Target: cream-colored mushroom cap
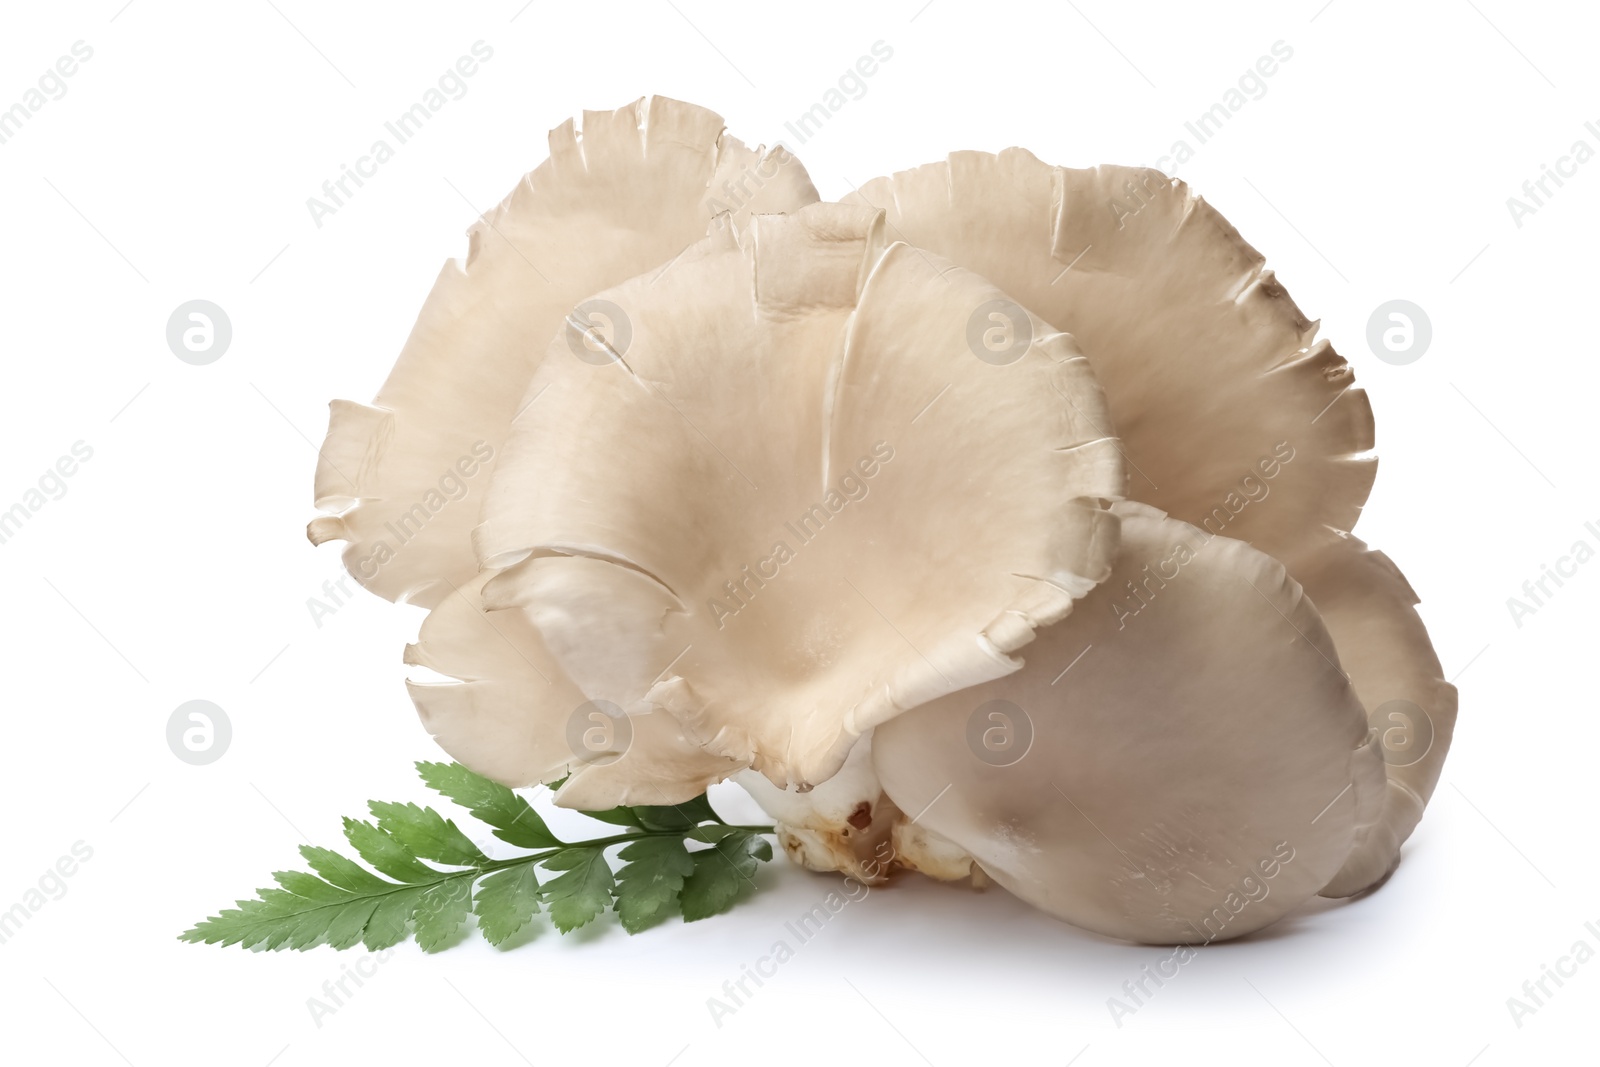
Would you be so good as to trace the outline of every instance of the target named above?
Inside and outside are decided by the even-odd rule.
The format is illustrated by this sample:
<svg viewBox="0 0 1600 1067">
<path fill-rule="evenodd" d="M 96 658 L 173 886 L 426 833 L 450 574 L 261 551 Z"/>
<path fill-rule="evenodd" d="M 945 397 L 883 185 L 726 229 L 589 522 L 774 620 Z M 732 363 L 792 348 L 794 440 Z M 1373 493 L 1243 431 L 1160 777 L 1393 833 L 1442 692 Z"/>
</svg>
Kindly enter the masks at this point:
<svg viewBox="0 0 1600 1067">
<path fill-rule="evenodd" d="M 1319 611 L 1366 713 L 1375 743 L 1384 758 L 1388 779 L 1380 818 L 1362 834 L 1343 868 L 1322 892 L 1324 896 L 1345 897 L 1367 889 L 1389 874 L 1400 861 L 1400 848 L 1418 824 L 1436 786 L 1453 736 L 1458 704 L 1457 688 L 1448 683 L 1415 606 L 1419 599 L 1392 560 L 1349 535 L 1301 564 L 1296 574 Z"/>
<path fill-rule="evenodd" d="M 1018 668 L 1011 654 L 1106 575 L 1115 546 L 1116 525 L 1099 500 L 1122 492 L 1124 474 L 1098 385 L 1071 339 L 1032 322 L 1033 343 L 1003 366 L 975 355 L 966 333 L 970 310 L 1001 295 L 982 278 L 885 236 L 880 211 L 820 203 L 785 216 L 757 215 L 744 235 L 722 225 L 669 268 L 596 295 L 614 319 L 602 352 L 580 352 L 558 337 L 529 386 L 540 417 L 518 421 L 497 470 L 477 543 L 485 564 L 503 569 L 483 589 L 490 609 L 524 611 L 579 689 L 629 708 L 666 708 L 707 751 L 759 769 L 778 786 L 808 787 L 836 773 L 859 734 L 912 706 Z"/>
<path fill-rule="evenodd" d="M 1363 828 L 1377 818 L 1384 784 L 1382 759 L 1368 738 L 1366 718 L 1315 609 L 1279 563 L 1243 542 L 1214 536 L 1143 505 L 1124 501 L 1112 509 L 1122 518 L 1122 547 L 1111 576 L 1061 622 L 1040 630 L 1022 671 L 930 703 L 877 728 L 873 760 L 887 795 L 923 827 L 965 849 L 988 875 L 1019 897 L 1068 922 L 1115 937 L 1150 943 L 1199 942 L 1232 938 L 1266 926 L 1319 891 L 1344 863 Z"/>
<path fill-rule="evenodd" d="M 1106 166 L 1083 170 L 1051 166 L 1015 147 L 998 154 L 958 152 L 939 162 L 866 183 L 845 201 L 882 207 L 892 234 L 984 276 L 1034 315 L 1075 338 L 1105 389 L 1114 427 L 1129 460 L 1129 495 L 1219 535 L 1247 541 L 1287 564 L 1354 526 L 1374 477 L 1372 413 L 1347 364 L 1326 341 L 1313 341 L 1318 325 L 1302 314 L 1258 254 L 1218 212 L 1181 182 L 1147 169 Z"/>
<path fill-rule="evenodd" d="M 486 475 L 514 420 L 534 417 L 523 408 L 526 383 L 575 304 L 589 294 L 666 263 L 704 233 L 712 217 L 726 211 L 741 226 L 753 211 L 789 211 L 818 199 L 803 167 L 781 148 L 764 154 L 725 134 L 723 120 L 709 109 L 654 96 L 615 111 L 584 112 L 581 129 L 570 120 L 550 132 L 550 157 L 470 229 L 467 257 L 445 264 L 391 373 L 371 406 L 336 399 L 316 475 L 315 504 L 326 513 L 307 528 L 313 543 L 345 539 L 344 564 L 362 584 L 385 598 L 432 607 L 478 571 L 469 534 L 480 520 Z"/>
<path fill-rule="evenodd" d="M 424 619 L 417 642 L 406 647 L 405 662 L 445 675 L 448 681 L 406 683 L 424 725 L 441 747 L 460 763 L 504 784 L 526 785 L 568 778 L 555 796 L 560 805 L 600 811 L 618 805 L 657 805 L 683 802 L 739 769 L 736 762 L 706 752 L 687 737 L 675 719 L 660 709 L 643 709 L 624 718 L 615 704 L 588 699 L 567 676 L 524 615 L 516 610 L 487 612 L 482 603 L 482 585 L 492 575 L 486 571 L 467 580 Z"/>
<path fill-rule="evenodd" d="M 1408 585 L 1392 563 L 1349 537 L 1375 476 L 1372 412 L 1349 367 L 1294 304 L 1256 250 L 1210 205 L 1181 182 L 1142 167 L 1050 167 L 1020 148 L 999 153 L 957 152 L 944 161 L 869 182 L 845 200 L 884 207 L 892 233 L 988 277 L 1029 312 L 1076 337 L 1102 385 L 1129 464 L 1130 494 L 1210 533 L 1247 541 L 1283 562 L 1323 611 L 1356 688 L 1376 718 L 1380 704 L 1428 733 L 1432 746 L 1415 764 L 1390 751 L 1388 813 L 1328 892 L 1349 896 L 1391 871 L 1437 780 L 1453 730 L 1456 694 L 1445 682 Z M 1409 727 L 1385 720 L 1385 737 L 1402 737 Z"/>
<path fill-rule="evenodd" d="M 313 542 L 346 538 L 345 564 L 372 592 L 434 608 L 405 658 L 450 680 L 408 686 L 425 725 L 446 751 L 469 767 L 512 786 L 569 778 L 557 800 L 584 808 L 682 801 L 731 773 L 739 765 L 701 750 L 666 713 L 643 708 L 625 720 L 593 719 L 601 705 L 582 694 L 546 650 L 537 632 L 519 613 L 485 610 L 481 589 L 492 573 L 480 573 L 470 532 L 479 523 L 492 472 L 514 423 L 543 417 L 525 388 L 553 338 L 565 336 L 569 314 L 584 296 L 649 270 L 662 270 L 720 216 L 725 227 L 745 227 L 753 211 L 784 212 L 817 201 L 802 165 L 780 148 L 764 154 L 726 134 L 720 116 L 700 107 L 656 96 L 613 112 L 584 112 L 581 128 L 570 120 L 550 133 L 550 157 L 470 230 L 466 261 L 446 263 L 393 370 L 372 406 L 336 400 L 316 476 L 316 504 L 327 512 L 307 529 Z M 606 741 L 595 750 L 574 741 L 594 736 Z M 669 795 L 656 782 L 674 783 Z"/>
</svg>

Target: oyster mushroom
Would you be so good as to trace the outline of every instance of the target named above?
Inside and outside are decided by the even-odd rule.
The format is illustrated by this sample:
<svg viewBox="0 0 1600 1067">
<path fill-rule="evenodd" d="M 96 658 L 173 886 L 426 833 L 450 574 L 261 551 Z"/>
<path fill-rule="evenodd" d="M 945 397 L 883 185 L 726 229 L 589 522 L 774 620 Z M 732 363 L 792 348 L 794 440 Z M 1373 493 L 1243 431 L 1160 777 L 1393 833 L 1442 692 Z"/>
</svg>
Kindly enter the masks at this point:
<svg viewBox="0 0 1600 1067">
<path fill-rule="evenodd" d="M 344 564 L 363 585 L 387 599 L 432 607 L 479 570 L 470 532 L 480 521 L 483 475 L 522 409 L 524 387 L 569 313 L 583 297 L 667 262 L 704 234 L 712 217 L 724 211 L 740 226 L 755 212 L 788 211 L 818 199 L 804 168 L 780 147 L 767 154 L 725 134 L 722 118 L 705 108 L 654 96 L 615 111 L 584 112 L 581 129 L 569 120 L 549 133 L 550 157 L 469 230 L 467 258 L 445 264 L 394 367 L 371 405 L 336 399 L 316 473 L 315 499 L 326 515 L 312 521 L 307 532 L 314 544 L 342 538 Z"/>
<path fill-rule="evenodd" d="M 1325 340 L 1314 341 L 1318 323 L 1305 318 L 1258 254 L 1218 212 L 1181 182 L 1151 170 L 1109 166 L 1083 170 L 1048 166 L 1021 148 L 1000 153 L 956 152 L 948 160 L 867 182 L 845 201 L 882 206 L 892 234 L 985 276 L 1030 313 L 1075 337 L 1105 390 L 1112 424 L 1129 460 L 1129 495 L 1185 521 L 1252 544 L 1290 566 L 1353 527 L 1375 476 L 1372 411 L 1349 366 Z M 1271 501 L 1251 498 L 1263 489 Z"/>
<path fill-rule="evenodd" d="M 889 797 L 938 843 L 957 842 L 987 874 L 1015 895 L 1068 922 L 1111 936 L 1149 943 L 1200 942 L 1231 938 L 1266 926 L 1322 889 L 1339 870 L 1382 806 L 1384 765 L 1328 633 L 1311 604 L 1280 563 L 1242 542 L 1210 534 L 1139 503 L 1120 502 L 1122 546 L 1111 575 L 1069 617 L 1040 631 L 1022 671 L 939 699 L 884 724 L 874 733 L 873 764 Z"/>
<path fill-rule="evenodd" d="M 472 541 L 493 469 L 517 421 L 533 419 L 526 387 L 552 339 L 568 333 L 568 316 L 583 297 L 651 269 L 659 270 L 705 234 L 714 217 L 726 231 L 747 225 L 754 212 L 785 212 L 818 200 L 803 167 L 781 148 L 752 150 L 724 132 L 723 119 L 707 109 L 657 96 L 611 112 L 584 112 L 581 129 L 570 120 L 550 132 L 550 157 L 470 230 L 467 258 L 445 264 L 392 371 L 372 406 L 335 400 L 316 476 L 316 504 L 326 512 L 307 527 L 313 544 L 343 538 L 345 567 L 377 595 L 434 609 L 405 658 L 455 680 L 437 684 L 408 684 L 424 723 L 448 752 L 469 767 L 513 786 L 570 777 L 559 801 L 583 807 L 666 802 L 654 779 L 684 782 L 677 792 L 692 796 L 737 769 L 731 760 L 703 752 L 665 713 L 645 711 L 617 727 L 630 743 L 626 768 L 610 752 L 597 759 L 567 742 L 567 725 L 589 703 L 516 613 L 487 611 L 481 599 L 484 582 Z"/>
<path fill-rule="evenodd" d="M 1362 832 L 1344 867 L 1322 892 L 1324 896 L 1347 897 L 1373 886 L 1392 872 L 1400 860 L 1400 847 L 1415 829 L 1438 782 L 1453 733 L 1458 703 L 1457 689 L 1444 680 L 1442 669 L 1415 606 L 1419 600 L 1397 567 L 1382 553 L 1370 549 L 1356 537 L 1347 536 L 1299 566 L 1298 575 L 1333 639 L 1352 684 L 1367 711 L 1373 737 L 1386 762 L 1387 780 L 1380 819 Z"/>
<path fill-rule="evenodd" d="M 1025 152 L 972 153 L 869 184 L 843 204 L 822 204 L 792 157 L 744 149 L 709 111 L 658 98 L 553 131 L 551 158 L 474 229 L 466 263 L 447 266 L 374 406 L 336 402 L 318 473 L 313 542 L 346 538 L 345 564 L 376 593 L 433 609 L 406 659 L 454 680 L 409 686 L 427 727 L 461 761 L 512 785 L 567 777 L 558 804 L 677 803 L 734 774 L 780 822 L 779 839 L 800 864 L 881 881 L 890 862 L 941 878 L 996 879 L 1051 913 L 1111 935 L 1151 941 L 1213 940 L 1259 929 L 1311 894 L 1352 895 L 1391 871 L 1438 778 L 1456 707 L 1399 570 L 1348 534 L 1372 485 L 1372 415 L 1349 370 L 1234 230 L 1181 184 L 1149 170 L 1049 168 Z M 1031 740 L 1020 760 L 992 762 L 984 738 L 1008 734 L 1023 706 Z M 601 752 L 580 753 L 571 730 L 604 706 Z M 1046 678 L 1075 644 L 1109 650 Z"/>
<path fill-rule="evenodd" d="M 540 418 L 518 422 L 498 466 L 477 544 L 485 565 L 500 570 L 483 588 L 491 611 L 523 610 L 580 691 L 627 709 L 666 708 L 708 752 L 757 769 L 776 785 L 804 791 L 836 774 L 860 734 L 912 706 L 1017 669 L 1012 653 L 1108 573 L 1116 528 L 1101 499 L 1120 494 L 1125 478 L 1097 384 L 1071 339 L 1035 323 L 1027 354 L 1002 366 L 976 359 L 966 340 L 966 306 L 1001 297 L 984 279 L 884 236 L 881 211 L 818 203 L 784 216 L 758 215 L 744 234 L 721 224 L 666 271 L 598 294 L 630 327 L 604 363 L 574 357 L 558 338 L 528 387 L 541 395 Z"/>
<path fill-rule="evenodd" d="M 661 709 L 642 710 L 622 721 L 613 708 L 589 700 L 564 672 L 520 611 L 485 612 L 481 588 L 492 572 L 483 572 L 465 581 L 424 619 L 417 641 L 405 648 L 405 663 L 437 672 L 451 680 L 431 683 L 405 682 L 424 726 L 442 748 L 463 765 L 502 783 L 524 785 L 569 778 L 555 796 L 563 805 L 597 811 L 621 805 L 679 803 L 739 770 L 738 763 L 708 753 L 686 736 L 677 721 Z M 604 730 L 603 743 L 585 744 L 583 736 L 593 730 Z M 660 787 L 667 782 L 682 783 L 668 791 Z"/>
<path fill-rule="evenodd" d="M 1372 411 L 1351 370 L 1292 301 L 1259 255 L 1218 212 L 1180 182 L 1148 169 L 1107 166 L 1084 170 L 1048 166 L 1021 148 L 994 154 L 971 152 L 865 184 L 846 201 L 883 206 L 891 233 L 986 276 L 1029 312 L 1079 341 L 1100 381 L 1129 464 L 1129 495 L 1215 534 L 1246 541 L 1284 563 L 1319 606 L 1328 603 L 1327 624 L 1370 716 L 1394 703 L 1433 739 L 1416 764 L 1391 758 L 1385 816 L 1328 891 L 1345 896 L 1374 884 L 1392 869 L 1436 782 L 1453 732 L 1456 702 L 1414 608 L 1417 599 L 1392 563 L 1349 537 L 1374 478 Z"/>
</svg>

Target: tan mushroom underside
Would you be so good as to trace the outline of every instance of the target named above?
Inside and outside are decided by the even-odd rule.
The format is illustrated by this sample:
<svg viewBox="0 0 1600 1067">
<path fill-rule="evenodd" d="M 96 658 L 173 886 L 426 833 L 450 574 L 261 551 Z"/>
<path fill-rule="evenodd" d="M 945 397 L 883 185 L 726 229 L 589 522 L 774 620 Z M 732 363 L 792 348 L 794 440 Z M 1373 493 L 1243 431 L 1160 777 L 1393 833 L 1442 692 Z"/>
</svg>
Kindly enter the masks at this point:
<svg viewBox="0 0 1600 1067">
<path fill-rule="evenodd" d="M 986 280 L 884 236 L 880 212 L 844 205 L 815 205 L 784 216 L 758 216 L 745 237 L 720 228 L 663 272 L 601 293 L 631 325 L 626 350 L 604 364 L 572 357 L 558 339 L 529 387 L 540 394 L 540 417 L 518 423 L 497 471 L 477 545 L 486 563 L 503 569 L 484 589 L 490 607 L 524 610 L 583 693 L 627 707 L 666 707 L 709 752 L 755 767 L 778 785 L 808 787 L 836 773 L 859 734 L 910 707 L 1018 668 L 1011 654 L 1105 575 L 1115 548 L 1115 524 L 1097 499 L 1121 494 L 1125 477 L 1098 387 L 1071 339 L 1034 322 L 1036 340 L 1024 358 L 999 366 L 975 357 L 964 333 L 970 310 L 1000 295 Z"/>
<path fill-rule="evenodd" d="M 685 736 L 680 725 L 667 712 L 650 708 L 629 717 L 627 733 L 612 736 L 613 745 L 595 752 L 573 741 L 572 719 L 579 717 L 578 736 L 595 724 L 588 714 L 594 707 L 561 669 L 523 613 L 484 610 L 481 588 L 490 575 L 488 571 L 469 579 L 425 618 L 416 643 L 406 647 L 405 662 L 447 675 L 455 681 L 429 684 L 406 682 L 423 724 L 439 745 L 457 761 L 494 780 L 513 785 L 544 783 L 570 777 L 557 794 L 558 803 L 590 811 L 626 804 L 656 805 L 683 802 L 737 771 L 738 763 L 705 752 Z"/>
<path fill-rule="evenodd" d="M 1149 943 L 1200 942 L 1237 937 L 1271 923 L 1320 890 L 1344 863 L 1363 826 L 1376 819 L 1383 789 L 1382 758 L 1369 740 L 1365 717 L 1318 615 L 1280 563 L 1243 543 L 1211 535 L 1138 503 L 1114 505 L 1122 521 L 1122 549 L 1111 576 L 1061 622 L 1040 630 L 1022 671 L 930 703 L 877 728 L 872 758 L 888 797 L 921 826 L 967 850 L 987 874 L 1020 898 L 1069 922 L 1111 936 Z"/>
</svg>

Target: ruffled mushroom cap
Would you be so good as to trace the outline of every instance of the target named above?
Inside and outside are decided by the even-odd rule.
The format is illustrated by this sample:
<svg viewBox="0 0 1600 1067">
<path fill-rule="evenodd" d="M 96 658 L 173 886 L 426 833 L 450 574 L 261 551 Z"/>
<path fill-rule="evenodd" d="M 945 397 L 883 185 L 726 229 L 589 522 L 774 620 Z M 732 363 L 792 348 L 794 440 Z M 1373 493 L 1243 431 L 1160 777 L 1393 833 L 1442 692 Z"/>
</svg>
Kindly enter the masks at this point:
<svg viewBox="0 0 1600 1067">
<path fill-rule="evenodd" d="M 479 523 L 491 473 L 514 423 L 539 416 L 525 390 L 552 337 L 567 336 L 570 313 L 585 295 L 651 269 L 663 269 L 722 215 L 724 226 L 743 227 L 753 212 L 784 212 L 818 200 L 802 166 L 780 147 L 764 154 L 725 134 L 720 116 L 696 106 L 656 96 L 613 112 L 585 112 L 581 130 L 570 120 L 550 133 L 551 156 L 470 230 L 467 260 L 447 263 L 374 407 L 336 400 L 316 477 L 316 505 L 332 514 L 313 520 L 307 532 L 314 543 L 346 538 L 345 564 L 364 585 L 382 596 L 434 608 L 405 659 L 456 681 L 407 685 L 425 725 L 446 751 L 469 767 L 512 786 L 570 777 L 559 798 L 583 808 L 681 802 L 738 767 L 699 748 L 664 711 L 623 717 L 579 692 L 519 612 L 486 612 L 471 531 Z M 600 315 L 585 320 L 581 341 L 590 346 L 605 323 Z"/>
<path fill-rule="evenodd" d="M 806 789 L 836 773 L 859 734 L 915 705 L 1018 669 L 1011 655 L 1109 572 L 1117 526 L 1098 499 L 1120 494 L 1125 479 L 1098 385 L 1071 339 L 1032 321 L 1032 345 L 1004 365 L 980 359 L 966 339 L 968 307 L 1001 297 L 984 279 L 884 236 L 880 211 L 820 203 L 786 216 L 758 215 L 744 236 L 721 224 L 668 269 L 596 295 L 621 325 L 601 359 L 583 358 L 558 338 L 529 386 L 541 416 L 518 421 L 499 464 L 476 543 L 485 565 L 502 569 L 483 589 L 490 610 L 523 610 L 581 692 L 627 709 L 666 708 L 707 751 L 759 769 L 776 785 Z"/>
<path fill-rule="evenodd" d="M 706 752 L 685 737 L 679 724 L 663 710 L 648 710 L 623 718 L 613 706 L 588 700 L 567 677 L 521 611 L 485 611 L 481 588 L 490 575 L 486 572 L 468 579 L 424 619 L 417 642 L 406 647 L 405 662 L 455 679 L 436 683 L 406 682 L 425 727 L 441 747 L 460 763 L 503 784 L 524 785 L 569 778 L 556 795 L 562 805 L 600 811 L 618 805 L 682 803 L 732 774 L 740 765 Z"/>
<path fill-rule="evenodd" d="M 1321 891 L 1324 896 L 1346 898 L 1376 884 L 1393 871 L 1400 858 L 1400 847 L 1417 826 L 1439 778 L 1453 735 L 1459 698 L 1455 687 L 1448 683 L 1415 606 L 1419 600 L 1395 564 L 1351 535 L 1327 547 L 1300 566 L 1296 575 L 1316 606 L 1339 652 L 1341 661 L 1364 708 L 1386 766 L 1387 780 L 1381 818 L 1363 833 L 1339 874 Z"/>
<path fill-rule="evenodd" d="M 1034 315 L 1077 340 L 1106 392 L 1113 425 L 1129 461 L 1129 495 L 1215 534 L 1249 542 L 1288 565 L 1354 526 L 1375 475 L 1372 411 L 1349 366 L 1325 341 L 1313 342 L 1317 324 L 1304 316 L 1253 249 L 1222 216 L 1181 182 L 1147 169 L 1107 166 L 1084 170 L 1048 166 L 1023 149 L 999 153 L 957 152 L 941 162 L 871 181 L 844 200 L 883 208 L 890 234 L 982 275 Z"/>
<path fill-rule="evenodd" d="M 524 388 L 574 305 L 585 296 L 665 263 L 705 234 L 711 217 L 726 211 L 739 226 L 754 212 L 784 212 L 818 200 L 804 168 L 780 147 L 764 154 L 725 134 L 723 120 L 709 109 L 654 96 L 613 112 L 584 112 L 581 132 L 570 119 L 549 133 L 550 157 L 470 229 L 467 258 L 445 264 L 394 367 L 371 406 L 336 399 L 316 473 L 315 504 L 326 513 L 307 528 L 313 543 L 345 539 L 344 564 L 363 585 L 387 599 L 432 607 L 479 571 L 469 535 L 480 519 L 487 474 L 515 419 L 526 419 Z"/>
<path fill-rule="evenodd" d="M 1068 922 L 1114 937 L 1150 943 L 1201 942 L 1235 937 L 1263 927 L 1318 892 L 1344 863 L 1363 828 L 1377 818 L 1383 790 L 1383 764 L 1327 631 L 1298 585 L 1277 561 L 1239 541 L 1214 536 L 1143 505 L 1123 501 L 1112 508 L 1122 519 L 1122 549 L 1111 576 L 1066 619 L 1040 631 L 1021 672 L 939 699 L 877 728 L 873 761 L 888 797 L 935 836 L 961 845 L 989 876 L 1020 898 Z"/>
<path fill-rule="evenodd" d="M 1048 166 L 1021 148 L 1000 153 L 958 152 L 945 161 L 869 182 L 845 200 L 883 206 L 891 233 L 988 277 L 1028 311 L 1078 340 L 1102 384 L 1129 464 L 1130 495 L 1214 534 L 1247 541 L 1284 563 L 1323 612 L 1350 676 L 1376 719 L 1379 705 L 1394 699 L 1390 712 L 1404 718 L 1421 709 L 1417 730 L 1431 729 L 1434 747 L 1414 765 L 1389 752 L 1389 811 L 1328 892 L 1348 896 L 1390 872 L 1438 777 L 1454 724 L 1455 693 L 1444 681 L 1411 592 L 1393 563 L 1349 537 L 1375 476 L 1372 412 L 1348 365 L 1316 332 L 1254 250 L 1220 214 L 1180 182 L 1148 169 L 1107 166 L 1084 170 Z M 1408 726 L 1384 720 L 1389 737 L 1402 737 Z"/>
</svg>

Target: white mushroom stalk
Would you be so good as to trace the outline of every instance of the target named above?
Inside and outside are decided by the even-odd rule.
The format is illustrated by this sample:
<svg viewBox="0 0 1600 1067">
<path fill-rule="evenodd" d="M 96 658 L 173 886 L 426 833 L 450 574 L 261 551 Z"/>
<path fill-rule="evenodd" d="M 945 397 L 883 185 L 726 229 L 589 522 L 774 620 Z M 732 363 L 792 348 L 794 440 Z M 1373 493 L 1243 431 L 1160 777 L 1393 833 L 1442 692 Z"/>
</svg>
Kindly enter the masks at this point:
<svg viewBox="0 0 1600 1067">
<path fill-rule="evenodd" d="M 710 111 L 656 97 L 552 131 L 551 156 L 471 231 L 467 260 L 447 265 L 373 406 L 336 402 L 318 473 L 313 542 L 346 539 L 345 565 L 376 594 L 432 609 L 405 660 L 446 680 L 408 683 L 427 730 L 462 764 L 509 786 L 563 780 L 556 802 L 585 809 L 682 803 L 733 777 L 778 821 L 778 841 L 797 864 L 881 884 L 897 869 L 998 884 L 1054 916 L 1111 936 L 1162 943 L 1235 937 L 1270 924 L 1313 895 L 1355 895 L 1388 876 L 1438 781 L 1457 707 L 1400 571 L 1350 534 L 1375 477 L 1372 412 L 1350 369 L 1227 221 L 1180 183 L 1148 170 L 1051 168 L 1023 150 L 970 154 L 866 184 L 840 204 L 821 203 L 798 160 L 741 146 Z"/>
<path fill-rule="evenodd" d="M 787 856 L 798 865 L 817 871 L 841 871 L 869 885 L 885 883 L 896 868 L 906 866 L 892 836 L 898 827 L 912 825 L 882 791 L 871 757 L 872 735 L 870 729 L 857 740 L 840 770 L 812 790 L 779 789 L 761 773 L 744 769 L 734 778 L 778 824 L 777 837 Z"/>
</svg>

